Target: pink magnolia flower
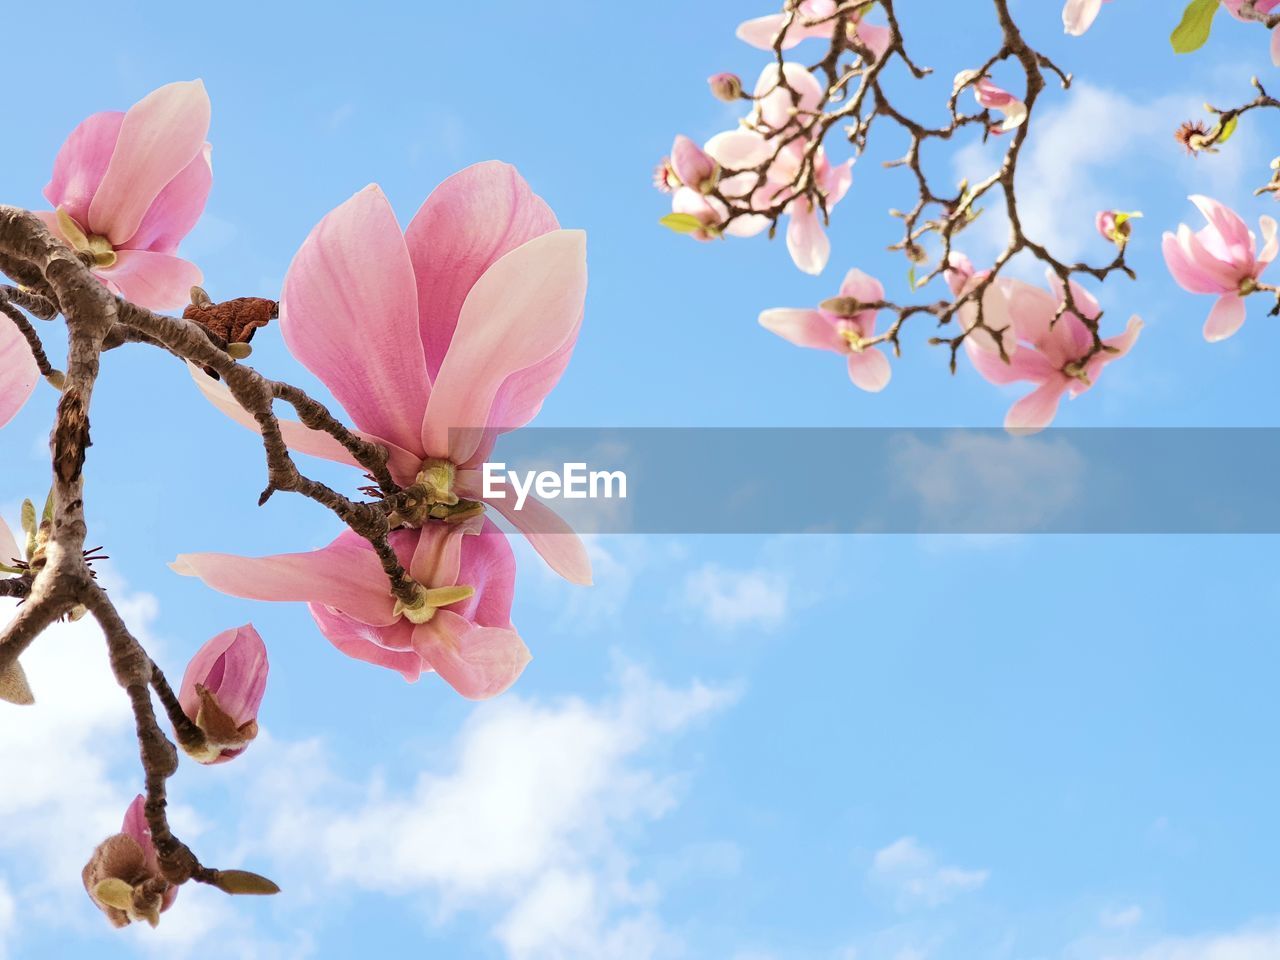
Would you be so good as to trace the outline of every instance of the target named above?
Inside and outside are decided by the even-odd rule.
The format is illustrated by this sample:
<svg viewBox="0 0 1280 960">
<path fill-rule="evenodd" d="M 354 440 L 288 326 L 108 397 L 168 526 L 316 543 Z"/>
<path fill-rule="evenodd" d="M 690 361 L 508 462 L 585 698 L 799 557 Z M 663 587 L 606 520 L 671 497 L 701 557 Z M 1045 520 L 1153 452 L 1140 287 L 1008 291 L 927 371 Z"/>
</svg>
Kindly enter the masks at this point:
<svg viewBox="0 0 1280 960">
<path fill-rule="evenodd" d="M 680 134 L 675 138 L 670 157 L 671 169 L 682 184 L 697 190 L 702 193 L 709 193 L 715 186 L 719 176 L 719 166 L 715 160 L 686 136 Z"/>
<path fill-rule="evenodd" d="M 407 487 L 431 478 L 439 504 L 484 500 L 480 469 L 499 435 L 531 421 L 568 363 L 582 319 L 586 285 L 585 234 L 560 228 L 553 213 L 510 165 L 487 161 L 448 177 L 427 199 L 403 233 L 383 192 L 372 184 L 327 215 L 305 241 L 288 270 L 281 299 L 279 327 L 292 354 L 325 383 L 364 437 L 387 448 L 395 481 Z M 590 563 L 581 542 L 551 510 L 531 497 L 520 511 L 509 498 L 495 498 L 491 504 L 519 529 L 554 569 L 573 582 L 590 583 Z M 285 440 L 294 450 L 353 465 L 349 453 L 327 435 L 292 421 L 281 421 Z M 258 428 L 221 383 L 191 369 L 199 386 L 217 407 L 252 430 Z"/>
<path fill-rule="evenodd" d="M 387 577 L 370 543 L 348 531 L 324 548 L 312 552 L 254 558 L 208 553 L 181 555 L 172 566 L 179 574 L 196 576 L 220 592 L 255 600 L 306 602 L 321 632 L 342 652 L 354 658 L 395 670 L 412 682 L 425 670 L 433 670 L 464 696 L 475 699 L 494 696 L 511 685 L 529 661 L 530 654 L 510 621 L 515 575 L 514 557 L 506 537 L 490 522 L 478 515 L 455 525 L 432 520 L 417 530 L 393 530 L 389 541 L 410 576 L 422 589 L 418 604 L 407 608 L 391 595 Z"/>
<path fill-rule="evenodd" d="M 1080 36 L 1089 30 L 1099 13 L 1103 3 L 1112 0 L 1067 0 L 1062 15 L 1065 32 L 1074 36 Z"/>
<path fill-rule="evenodd" d="M 1271 58 L 1274 65 L 1280 66 L 1280 26 L 1272 30 L 1270 48 Z M 1240 13 L 1244 0 L 1221 0 L 1222 4 L 1237 20 L 1248 20 Z M 1271 14 L 1280 4 L 1280 0 L 1257 0 L 1254 7 L 1255 11 L 1261 14 Z"/>
<path fill-rule="evenodd" d="M 787 140 L 784 132 L 795 124 L 796 111 L 816 111 L 824 94 L 816 78 L 800 64 L 785 63 L 781 71 L 791 90 L 780 85 L 778 66 L 773 63 L 764 69 L 755 89 L 756 102 L 749 128 L 720 133 L 707 142 L 704 150 L 722 168 L 718 191 L 730 200 L 745 201 L 751 209 L 767 210 L 780 204 L 789 219 L 786 236 L 788 249 L 797 268 L 812 274 L 821 274 L 829 259 L 830 245 L 819 210 L 808 196 L 796 191 L 794 185 L 809 145 L 801 138 Z M 769 218 L 755 214 L 742 215 L 726 225 L 727 209 L 717 197 L 705 197 L 692 190 L 675 192 L 672 210 L 693 215 L 705 226 L 695 235 L 702 239 L 724 234 L 743 237 L 757 235 L 769 225 Z M 833 166 L 820 146 L 814 152 L 814 176 L 829 212 L 846 194 L 852 182 L 852 159 Z M 754 170 L 768 164 L 763 185 Z M 799 96 L 799 104 L 793 103 L 791 89 Z"/>
<path fill-rule="evenodd" d="M 884 353 L 873 347 L 864 346 L 865 342 L 875 336 L 877 310 L 861 308 L 862 304 L 881 302 L 885 292 L 880 282 L 855 268 L 848 273 L 841 287 L 839 296 L 824 302 L 817 310 L 780 308 L 763 311 L 758 320 L 762 326 L 798 346 L 828 351 L 846 356 L 849 375 L 854 384 L 865 391 L 879 392 L 888 384 L 891 374 L 890 364 Z"/>
<path fill-rule="evenodd" d="M 1133 211 L 1125 211 L 1105 210 L 1098 213 L 1096 217 L 1096 226 L 1099 233 L 1103 238 L 1121 247 L 1127 243 L 1132 233 L 1132 221 L 1143 216 L 1141 212 Z"/>
<path fill-rule="evenodd" d="M 39 371 L 29 345 L 17 326 L 6 317 L 0 315 L 0 427 L 4 426 L 16 416 L 33 392 L 40 377 Z"/>
<path fill-rule="evenodd" d="M 116 927 L 123 927 L 136 920 L 144 920 L 154 927 L 158 924 L 160 914 L 168 909 L 176 899 L 179 887 L 164 882 L 157 854 L 145 816 L 145 798 L 139 794 L 126 810 L 121 832 L 110 837 L 97 847 L 82 873 L 83 882 L 90 897 Z"/>
<path fill-rule="evenodd" d="M 190 754 L 201 763 L 221 763 L 241 754 L 258 734 L 257 713 L 264 695 L 269 667 L 265 645 L 252 623 L 220 633 L 204 644 L 188 664 L 179 691 L 179 701 L 185 714 L 199 727 L 206 737 L 205 750 Z"/>
<path fill-rule="evenodd" d="M 1209 224 L 1196 233 L 1182 223 L 1176 234 L 1167 232 L 1163 236 L 1163 251 L 1167 266 L 1176 282 L 1188 292 L 1216 294 L 1218 298 L 1203 329 L 1205 339 L 1213 343 L 1230 337 L 1242 327 L 1246 314 L 1243 297 L 1254 291 L 1259 277 L 1280 250 L 1276 221 L 1268 216 L 1261 216 L 1260 225 L 1265 243 L 1261 253 L 1257 252 L 1256 238 L 1238 214 L 1221 203 L 1204 196 L 1191 196 Z"/>
<path fill-rule="evenodd" d="M 1065 394 L 1074 398 L 1093 386 L 1105 365 L 1125 355 L 1137 340 L 1143 323 L 1134 315 L 1122 335 L 1103 340 L 1104 349 L 1090 356 L 1094 343 L 1093 334 L 1075 311 L 1056 316 L 1066 296 L 1058 275 L 1048 272 L 1051 293 L 1018 280 L 998 278 L 983 295 L 983 323 L 989 329 L 1006 331 L 1001 338 L 1008 361 L 1001 357 L 995 338 L 984 330 L 976 330 L 964 339 L 965 350 L 978 373 L 997 386 L 1027 380 L 1036 388 L 1013 405 L 1007 413 L 1004 424 L 1007 430 L 1038 431 L 1050 425 Z M 957 295 L 985 274 L 974 274 L 966 262 L 960 259 L 946 277 Z M 1073 281 L 1071 287 L 1074 305 L 1087 319 L 1094 320 L 1102 313 L 1094 297 Z M 972 330 L 976 324 L 977 304 L 966 304 L 959 315 L 964 328 Z"/>
<path fill-rule="evenodd" d="M 975 98 L 982 107 L 995 110 L 1003 114 L 1004 118 L 1002 122 L 991 126 L 991 133 L 998 135 L 1006 133 L 1025 123 L 1028 115 L 1026 104 L 1015 96 L 994 84 L 988 77 L 982 77 L 973 84 Z"/>
<path fill-rule="evenodd" d="M 180 242 L 190 231 L 202 214 L 211 184 L 210 148 L 206 140 L 210 119 L 210 103 L 202 81 L 196 80 L 161 86 L 125 112 L 103 112 L 88 117 L 71 134 L 59 152 L 44 195 L 57 210 L 39 214 L 53 233 L 73 248 L 94 255 L 94 272 L 112 291 L 145 307 L 160 310 L 185 305 L 191 287 L 203 279 L 198 267 L 175 255 Z"/>
<path fill-rule="evenodd" d="M 838 0 L 800 0 L 797 6 L 796 17 L 789 28 L 781 46 L 783 50 L 791 49 L 807 38 L 829 39 L 833 37 L 836 22 L 835 13 L 839 5 Z M 787 25 L 788 13 L 764 16 L 743 22 L 738 28 L 737 35 L 743 41 L 759 49 L 772 50 L 780 31 Z M 850 25 L 851 31 L 862 44 L 869 48 L 877 60 L 883 57 L 892 36 L 888 28 L 863 22 L 856 14 Z M 813 25 L 805 25 L 807 20 Z"/>
</svg>

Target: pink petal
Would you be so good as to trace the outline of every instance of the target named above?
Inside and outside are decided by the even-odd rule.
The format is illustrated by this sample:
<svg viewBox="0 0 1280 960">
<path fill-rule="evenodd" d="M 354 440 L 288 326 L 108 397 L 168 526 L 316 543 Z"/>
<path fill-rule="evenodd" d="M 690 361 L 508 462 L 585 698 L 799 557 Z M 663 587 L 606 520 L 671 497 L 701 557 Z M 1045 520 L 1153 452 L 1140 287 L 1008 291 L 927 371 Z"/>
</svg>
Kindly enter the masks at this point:
<svg viewBox="0 0 1280 960">
<path fill-rule="evenodd" d="M 1211 198 L 1201 195 L 1193 195 L 1188 198 L 1196 205 L 1221 240 L 1232 262 L 1236 264 L 1251 264 L 1254 258 L 1254 239 L 1246 223 L 1230 208 Z"/>
<path fill-rule="evenodd" d="M 759 166 L 772 156 L 774 149 L 764 137 L 753 131 L 739 129 L 718 133 L 705 143 L 705 151 L 727 170 L 750 170 Z"/>
<path fill-rule="evenodd" d="M 387 626 L 397 619 L 393 612 L 394 602 L 386 576 L 370 545 L 352 531 L 345 531 L 329 545 L 317 551 L 255 558 L 213 553 L 182 554 L 170 566 L 180 575 L 198 577 L 215 590 L 245 599 L 321 603 L 372 626 Z"/>
<path fill-rule="evenodd" d="M 217 696 L 218 704 L 239 726 L 255 718 L 265 693 L 269 667 L 265 644 L 251 623 L 221 632 L 203 645 L 188 663 L 179 692 L 179 699 L 185 714 L 194 719 L 199 711 L 200 699 L 195 687 L 199 684 L 207 687 Z"/>
<path fill-rule="evenodd" d="M 857 33 L 859 38 L 871 51 L 876 60 L 882 59 L 888 49 L 892 38 L 892 34 L 889 28 L 860 21 L 857 25 Z"/>
<path fill-rule="evenodd" d="M 501 693 L 512 686 L 532 657 L 516 630 L 508 628 L 476 627 L 447 609 L 441 609 L 428 623 L 418 626 L 414 632 L 414 646 L 419 655 L 447 682 L 460 694 L 470 699 L 486 699 Z"/>
<path fill-rule="evenodd" d="M 24 556 L 11 530 L 1 517 L 0 519 L 0 564 L 12 566 L 14 561 L 23 560 Z M 0 577 L 9 576 L 6 574 L 0 574 Z"/>
<path fill-rule="evenodd" d="M 757 112 L 759 117 L 769 129 L 776 131 L 784 128 L 794 119 L 795 111 L 814 112 L 819 108 L 823 100 L 825 91 L 811 72 L 799 63 L 788 62 L 783 65 L 781 74 L 790 86 L 790 91 L 779 84 L 779 69 L 776 63 L 770 64 L 763 70 L 758 80 L 754 93 L 757 98 Z M 797 104 L 793 98 L 792 90 L 800 97 Z"/>
<path fill-rule="evenodd" d="M 819 311 L 804 309 L 776 308 L 761 312 L 759 319 L 761 326 L 794 344 L 801 347 L 824 350 L 843 354 L 848 352 L 848 344 L 838 333 L 836 326 Z"/>
<path fill-rule="evenodd" d="M 850 270 L 846 276 L 840 288 L 840 295 L 846 297 L 851 297 L 863 303 L 872 303 L 881 301 L 884 297 L 884 289 L 881 282 L 856 268 Z"/>
<path fill-rule="evenodd" d="M 1067 0 L 1062 13 L 1065 32 L 1074 36 L 1083 35 L 1091 26 L 1095 20 L 1100 10 L 1102 0 Z"/>
<path fill-rule="evenodd" d="M 1223 294 L 1216 302 L 1210 313 L 1203 329 L 1205 341 L 1216 342 L 1229 338 L 1239 330 L 1246 318 L 1246 308 L 1243 298 L 1235 294 Z"/>
<path fill-rule="evenodd" d="M 513 166 L 492 160 L 469 167 L 443 181 L 424 202 L 404 233 L 416 277 L 420 330 L 430 376 L 437 376 L 467 295 L 482 275 L 502 256 L 534 238 L 559 228 L 554 212 L 529 187 Z"/>
<path fill-rule="evenodd" d="M 797 198 L 792 205 L 786 237 L 787 247 L 796 266 L 804 272 L 815 275 L 820 274 L 827 264 L 830 253 L 830 243 L 817 212 L 811 203 L 805 198 Z"/>
<path fill-rule="evenodd" d="M 359 466 L 349 452 L 329 434 L 309 428 L 297 421 L 282 417 L 277 417 L 282 436 L 287 446 L 293 451 L 352 466 Z M 226 384 L 222 381 L 211 378 L 195 365 L 188 363 L 189 373 L 206 399 L 233 421 L 257 433 L 261 432 L 260 425 L 234 398 Z M 399 484 L 408 485 L 414 481 L 421 467 L 421 458 L 381 439 L 355 431 L 363 440 L 383 446 L 389 453 L 388 467 Z"/>
<path fill-rule="evenodd" d="M 1166 264 L 1173 278 L 1183 289 L 1193 293 L 1223 293 L 1223 285 L 1216 277 L 1202 269 L 1196 259 L 1189 255 L 1185 245 L 1172 232 L 1165 232 L 1162 239 L 1162 250 Z M 1184 225 L 1180 230 L 1189 232 Z"/>
<path fill-rule="evenodd" d="M 129 249 L 149 250 L 162 253 L 174 253 L 180 243 L 196 224 L 204 210 L 212 182 L 211 149 L 207 142 L 196 156 L 160 193 L 145 215 L 135 234 L 128 242 Z"/>
<path fill-rule="evenodd" d="M 1263 269 L 1272 262 L 1280 251 L 1280 239 L 1277 235 L 1277 220 L 1264 214 L 1259 220 L 1264 240 L 1263 250 L 1258 255 L 1256 261 L 1259 267 L 1255 275 L 1260 275 Z"/>
<path fill-rule="evenodd" d="M 94 114 L 80 123 L 64 143 L 57 154 L 51 179 L 44 189 L 44 195 L 54 207 L 62 207 L 75 221 L 83 226 L 89 222 L 89 207 L 109 165 L 125 116 L 123 112 L 114 111 Z"/>
<path fill-rule="evenodd" d="M 1274 66 L 1280 67 L 1280 27 L 1276 27 L 1271 34 L 1270 49 L 1271 58 Z"/>
<path fill-rule="evenodd" d="M 851 381 L 862 390 L 874 393 L 882 391 L 889 383 L 891 376 L 891 365 L 884 353 L 874 348 L 869 348 L 860 353 L 851 353 L 848 358 L 848 370 Z"/>
<path fill-rule="evenodd" d="M 173 310 L 188 304 L 191 287 L 202 283 L 202 272 L 191 262 L 170 254 L 143 250 L 121 249 L 116 252 L 117 260 L 114 266 L 93 268 L 94 273 L 120 292 L 121 296 L 151 310 Z"/>
<path fill-rule="evenodd" d="M 281 303 L 280 326 L 289 351 L 323 381 L 360 429 L 416 453 L 420 448 L 420 426 L 431 390 L 420 336 L 416 281 L 407 247 L 387 198 L 376 185 L 370 185 L 327 215 L 304 242 L 287 272 Z"/>
<path fill-rule="evenodd" d="M 480 447 L 486 427 L 506 428 L 507 424 L 492 423 L 491 416 L 500 388 L 512 374 L 548 360 L 572 337 L 581 318 L 586 288 L 585 236 L 581 231 L 558 230 L 530 241 L 499 259 L 473 286 L 461 310 L 455 334 L 442 365 L 421 426 L 423 448 L 432 456 L 446 457 L 465 466 Z"/>
<path fill-rule="evenodd" d="M 371 626 L 348 617 L 334 609 L 321 604 L 311 603 L 308 608 L 320 631 L 337 649 L 351 658 L 398 671 L 409 683 L 419 679 L 423 665 L 421 657 L 411 649 L 414 624 L 402 618 L 390 626 Z"/>
<path fill-rule="evenodd" d="M 1027 380 L 1042 382 L 1056 373 L 1057 369 L 1037 350 L 1030 348 L 1018 349 L 1011 354 L 1009 362 L 1005 362 L 996 350 L 983 348 L 971 337 L 966 337 L 964 347 L 977 372 L 990 383 L 1002 385 Z"/>
<path fill-rule="evenodd" d="M 1057 376 L 1038 387 L 1031 393 L 1017 401 L 1008 411 L 1005 421 L 1005 428 L 1010 431 L 1031 432 L 1042 430 L 1050 425 L 1055 416 L 1062 397 L 1068 386 L 1066 378 L 1062 376 Z"/>
<path fill-rule="evenodd" d="M 149 208 L 164 188 L 188 166 L 204 148 L 210 121 L 210 103 L 202 81 L 170 83 L 151 93 L 128 110 L 124 117 L 110 162 L 89 207 L 88 222 L 82 225 L 93 233 L 105 236 L 117 247 L 126 244 L 136 232 Z"/>
<path fill-rule="evenodd" d="M 15 324 L 6 316 L 0 315 L 0 427 L 5 426 L 25 404 L 32 393 L 40 376 L 39 370 L 26 340 Z"/>
<path fill-rule="evenodd" d="M 589 556 L 579 537 L 559 515 L 535 496 L 529 496 L 521 510 L 515 510 L 514 497 L 496 498 L 485 501 L 526 537 L 532 547 L 555 572 L 570 582 L 583 585 L 592 584 L 592 570 Z M 460 495 L 473 499 L 481 499 L 482 486 L 481 471 L 473 469 L 457 471 L 457 485 Z"/>
</svg>

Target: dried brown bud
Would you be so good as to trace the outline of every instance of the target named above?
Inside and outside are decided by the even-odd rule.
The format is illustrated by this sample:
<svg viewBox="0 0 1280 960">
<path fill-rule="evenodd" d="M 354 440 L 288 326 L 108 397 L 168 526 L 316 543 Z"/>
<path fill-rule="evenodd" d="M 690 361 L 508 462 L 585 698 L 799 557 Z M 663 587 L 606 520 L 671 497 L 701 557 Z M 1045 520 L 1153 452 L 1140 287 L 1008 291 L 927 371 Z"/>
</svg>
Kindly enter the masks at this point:
<svg viewBox="0 0 1280 960">
<path fill-rule="evenodd" d="M 840 318 L 851 318 L 866 308 L 854 297 L 838 296 L 822 301 L 819 305 L 819 309 L 824 312 Z"/>
<path fill-rule="evenodd" d="M 72 386 L 64 392 L 57 409 L 57 419 L 53 434 L 54 466 L 59 478 L 65 483 L 72 483 L 80 476 L 85 460 L 87 448 L 91 445 L 88 418 L 86 406 L 77 387 Z"/>
<path fill-rule="evenodd" d="M 1185 121 L 1175 132 L 1175 137 L 1186 149 L 1188 153 L 1195 154 L 1204 149 L 1210 132 L 1202 121 Z"/>
<path fill-rule="evenodd" d="M 192 303 L 183 310 L 183 317 L 198 324 L 224 344 L 249 343 L 257 329 L 279 316 L 279 305 L 277 301 L 258 297 L 243 297 L 215 303 L 201 287 L 192 287 Z"/>
<path fill-rule="evenodd" d="M 218 871 L 211 884 L 224 892 L 234 895 L 273 895 L 280 892 L 279 886 L 268 878 L 249 871 L 232 869 Z"/>
<path fill-rule="evenodd" d="M 123 927 L 136 920 L 145 920 L 154 927 L 159 922 L 159 913 L 173 901 L 171 891 L 176 892 L 159 874 L 141 845 L 131 836 L 123 832 L 109 837 L 97 847 L 82 873 L 85 890 L 114 926 Z"/>
</svg>

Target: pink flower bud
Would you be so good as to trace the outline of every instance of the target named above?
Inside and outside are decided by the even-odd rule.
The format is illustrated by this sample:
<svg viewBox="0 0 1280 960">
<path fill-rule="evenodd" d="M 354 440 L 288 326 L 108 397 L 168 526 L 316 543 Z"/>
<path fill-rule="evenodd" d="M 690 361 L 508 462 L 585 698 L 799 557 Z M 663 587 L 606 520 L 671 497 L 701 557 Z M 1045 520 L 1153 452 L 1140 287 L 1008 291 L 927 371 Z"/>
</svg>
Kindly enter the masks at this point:
<svg viewBox="0 0 1280 960">
<path fill-rule="evenodd" d="M 144 920 L 154 927 L 159 923 L 159 914 L 169 908 L 176 899 L 178 888 L 166 880 L 160 870 L 157 853 L 145 817 L 145 799 L 139 794 L 131 804 L 126 812 L 121 832 L 108 838 L 97 847 L 81 875 L 88 895 L 115 927 L 123 927 L 136 920 Z"/>
<path fill-rule="evenodd" d="M 1109 210 L 1097 213 L 1096 223 L 1098 231 L 1103 238 L 1114 243 L 1118 246 L 1124 246 L 1132 234 L 1132 220 L 1143 215 L 1138 212 L 1129 212 Z"/>
<path fill-rule="evenodd" d="M 997 86 L 988 78 L 983 77 L 973 84 L 975 97 L 982 107 L 1002 113 L 1004 117 L 1002 122 L 991 127 L 991 132 L 998 135 L 1009 132 L 1025 122 L 1029 113 L 1025 103 L 1008 92 Z"/>
<path fill-rule="evenodd" d="M 673 145 L 670 161 L 671 168 L 681 184 L 688 186 L 704 194 L 710 192 L 714 189 L 719 177 L 719 166 L 716 161 L 689 138 L 683 135 L 677 135 Z"/>
<path fill-rule="evenodd" d="M 200 763 L 220 763 L 240 754 L 257 735 L 257 713 L 264 695 L 268 672 L 268 661 L 265 645 L 251 623 L 222 632 L 206 643 L 191 660 L 185 673 L 179 693 L 179 700 L 184 712 L 204 733 L 207 742 L 197 747 L 183 746 Z"/>
<path fill-rule="evenodd" d="M 726 72 L 716 74 L 708 78 L 708 82 L 711 92 L 717 99 L 727 102 L 732 102 L 741 98 L 743 94 L 743 85 L 740 77 L 735 74 Z"/>
</svg>

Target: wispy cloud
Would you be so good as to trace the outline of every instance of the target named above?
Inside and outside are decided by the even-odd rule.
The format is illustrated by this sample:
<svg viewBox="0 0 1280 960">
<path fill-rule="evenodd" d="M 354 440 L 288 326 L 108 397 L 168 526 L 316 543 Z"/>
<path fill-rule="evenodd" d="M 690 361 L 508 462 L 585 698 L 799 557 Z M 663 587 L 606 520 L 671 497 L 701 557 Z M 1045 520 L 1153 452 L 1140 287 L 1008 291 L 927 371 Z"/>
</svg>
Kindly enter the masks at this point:
<svg viewBox="0 0 1280 960">
<path fill-rule="evenodd" d="M 900 908 L 907 909 L 917 906 L 932 907 L 939 906 L 963 894 L 978 890 L 984 886 L 990 876 L 986 869 L 968 869 L 941 864 L 934 853 L 921 845 L 915 837 L 905 837 L 876 852 L 868 877 L 874 884 L 892 892 Z"/>
</svg>

